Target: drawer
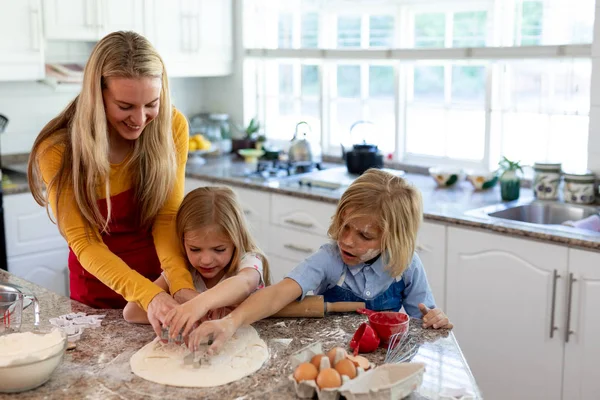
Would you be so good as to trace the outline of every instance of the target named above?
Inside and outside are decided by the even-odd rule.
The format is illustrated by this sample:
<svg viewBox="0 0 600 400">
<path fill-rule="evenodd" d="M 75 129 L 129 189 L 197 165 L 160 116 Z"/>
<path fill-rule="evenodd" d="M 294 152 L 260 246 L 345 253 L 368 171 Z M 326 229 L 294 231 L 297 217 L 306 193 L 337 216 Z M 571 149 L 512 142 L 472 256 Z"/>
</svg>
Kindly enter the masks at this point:
<svg viewBox="0 0 600 400">
<path fill-rule="evenodd" d="M 327 238 L 327 231 L 331 222 L 331 218 L 334 214 L 336 209 L 336 205 L 321 202 L 274 194 L 271 198 L 272 203 L 270 216 L 272 224 L 310 233 L 318 235 L 323 238 Z"/>
<path fill-rule="evenodd" d="M 319 236 L 286 228 L 271 225 L 268 232 L 269 238 L 269 253 L 298 263 L 317 251 L 321 245 L 327 243 L 327 239 Z"/>
<path fill-rule="evenodd" d="M 272 254 L 267 254 L 269 264 L 270 276 L 271 284 L 275 284 L 279 282 L 285 278 L 288 274 L 290 272 L 295 268 L 298 263 Z"/>
<path fill-rule="evenodd" d="M 245 215 L 250 219 L 259 220 L 268 222 L 269 216 L 269 210 L 271 201 L 271 197 L 269 193 L 257 190 L 253 190 L 231 186 L 231 188 L 237 195 Z"/>
<path fill-rule="evenodd" d="M 269 240 L 267 231 L 268 223 L 255 218 L 249 217 L 245 217 L 251 234 L 255 242 L 265 254 L 268 250 L 269 246 L 267 245 Z"/>
<path fill-rule="evenodd" d="M 8 271 L 13 274 L 61 295 L 68 296 L 69 292 L 69 281 L 68 258 L 69 250 L 65 241 L 62 248 L 54 250 L 36 253 L 32 253 L 14 257 L 8 257 Z"/>
</svg>

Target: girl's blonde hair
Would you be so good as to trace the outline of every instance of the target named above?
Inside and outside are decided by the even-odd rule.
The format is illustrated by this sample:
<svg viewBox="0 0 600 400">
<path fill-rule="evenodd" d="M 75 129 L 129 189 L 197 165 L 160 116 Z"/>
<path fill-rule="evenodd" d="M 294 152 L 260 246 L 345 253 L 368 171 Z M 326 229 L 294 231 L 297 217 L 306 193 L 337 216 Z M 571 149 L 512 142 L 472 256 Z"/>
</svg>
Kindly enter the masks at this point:
<svg viewBox="0 0 600 400">
<path fill-rule="evenodd" d="M 420 191 L 403 179 L 387 172 L 371 168 L 354 181 L 343 194 L 340 200 L 328 231 L 329 236 L 334 240 L 338 240 L 342 228 L 348 223 L 354 219 L 367 216 L 376 217 L 379 222 L 379 227 L 382 231 L 381 252 L 386 270 L 394 277 L 401 275 L 410 264 L 415 250 L 417 233 L 422 219 L 422 199 Z"/>
<path fill-rule="evenodd" d="M 79 210 L 89 228 L 107 233 L 111 212 L 109 173 L 110 174 L 108 126 L 103 99 L 103 91 L 109 78 L 115 77 L 136 79 L 146 77 L 161 78 L 162 88 L 159 98 L 160 106 L 157 117 L 148 124 L 139 138 L 135 140 L 133 152 L 127 163 L 132 175 L 139 222 L 141 226 L 150 226 L 172 190 L 176 179 L 177 157 L 172 132 L 172 112 L 167 75 L 162 59 L 147 39 L 137 33 L 120 31 L 109 34 L 96 44 L 85 67 L 81 92 L 63 111 L 43 128 L 33 146 L 29 160 L 28 177 L 33 196 L 38 203 L 48 208 L 49 197 L 43 194 L 43 180 L 38 163 L 41 155 L 56 146 L 62 148 L 62 162 L 57 174 L 48 183 L 48 190 L 55 187 L 57 204 L 56 216 L 61 215 L 58 209 L 58 201 L 67 189 L 71 189 Z M 107 217 L 103 216 L 97 203 L 99 193 L 103 192 L 107 202 Z"/>
<path fill-rule="evenodd" d="M 235 249 L 230 263 L 226 270 L 225 278 L 235 275 L 243 255 L 248 252 L 255 252 L 261 257 L 263 264 L 263 278 L 265 285 L 270 285 L 270 274 L 267 258 L 254 241 L 249 231 L 243 211 L 234 192 L 226 187 L 202 187 L 194 190 L 186 195 L 178 211 L 176 218 L 176 227 L 182 250 L 185 254 L 184 239 L 185 233 L 215 224 L 221 228 L 223 232 L 233 243 Z"/>
</svg>

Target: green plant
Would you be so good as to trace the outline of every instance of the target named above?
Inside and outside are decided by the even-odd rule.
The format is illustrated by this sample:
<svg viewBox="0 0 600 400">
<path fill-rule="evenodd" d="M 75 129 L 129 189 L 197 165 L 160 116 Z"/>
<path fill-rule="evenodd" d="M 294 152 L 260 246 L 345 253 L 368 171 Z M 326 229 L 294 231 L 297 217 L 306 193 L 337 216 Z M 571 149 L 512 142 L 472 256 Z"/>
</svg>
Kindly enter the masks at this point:
<svg viewBox="0 0 600 400">
<path fill-rule="evenodd" d="M 244 129 L 245 137 L 248 139 L 252 139 L 259 130 L 260 128 L 260 124 L 256 117 L 253 117 L 247 127 Z"/>
<path fill-rule="evenodd" d="M 513 179 L 518 179 L 517 171 L 523 173 L 523 168 L 520 161 L 512 161 L 507 158 L 504 155 L 502 159 L 499 163 L 499 168 L 498 172 L 500 173 L 500 179 L 506 175 Z"/>
</svg>

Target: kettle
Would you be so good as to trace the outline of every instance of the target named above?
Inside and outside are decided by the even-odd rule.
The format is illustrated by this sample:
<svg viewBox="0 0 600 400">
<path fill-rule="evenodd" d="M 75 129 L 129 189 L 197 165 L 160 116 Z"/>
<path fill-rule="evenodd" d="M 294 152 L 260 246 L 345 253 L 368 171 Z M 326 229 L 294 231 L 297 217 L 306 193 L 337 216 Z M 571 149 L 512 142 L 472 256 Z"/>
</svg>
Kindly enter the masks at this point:
<svg viewBox="0 0 600 400">
<path fill-rule="evenodd" d="M 369 144 L 363 139 L 362 143 L 354 144 L 352 151 L 346 151 L 343 144 L 341 146 L 343 158 L 346 162 L 347 169 L 350 174 L 360 175 L 370 168 L 383 168 L 384 162 L 384 156 L 379 150 L 377 145 Z M 372 124 L 372 122 L 366 121 L 357 121 L 350 127 L 350 133 L 358 124 Z"/>
<path fill-rule="evenodd" d="M 307 164 L 317 163 L 321 161 L 321 154 L 320 147 L 312 145 L 311 144 L 306 137 L 306 132 L 302 133 L 302 138 L 298 138 L 299 127 L 302 125 L 306 125 L 311 133 L 311 130 L 309 123 L 302 121 L 296 124 L 295 130 L 288 153 L 289 161 L 290 163 Z"/>
</svg>

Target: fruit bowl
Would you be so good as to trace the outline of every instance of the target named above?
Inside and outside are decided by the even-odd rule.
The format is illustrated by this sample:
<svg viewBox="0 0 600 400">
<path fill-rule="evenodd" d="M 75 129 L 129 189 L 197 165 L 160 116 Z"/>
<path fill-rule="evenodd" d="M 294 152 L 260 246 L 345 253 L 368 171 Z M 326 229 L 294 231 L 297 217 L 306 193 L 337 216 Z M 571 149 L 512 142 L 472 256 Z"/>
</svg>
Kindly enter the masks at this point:
<svg viewBox="0 0 600 400">
<path fill-rule="evenodd" d="M 432 177 L 440 187 L 448 187 L 452 186 L 464 178 L 464 172 L 460 168 L 448 167 L 433 167 L 429 169 L 429 172 Z"/>
<path fill-rule="evenodd" d="M 266 153 L 262 150 L 261 150 L 249 148 L 247 149 L 242 149 L 238 150 L 238 154 L 242 156 L 244 159 L 246 163 L 255 163 L 259 160 L 257 159 L 261 157 Z"/>
</svg>

